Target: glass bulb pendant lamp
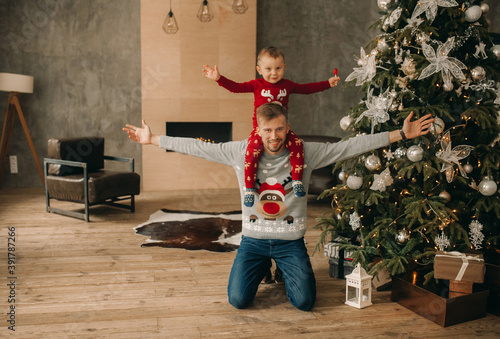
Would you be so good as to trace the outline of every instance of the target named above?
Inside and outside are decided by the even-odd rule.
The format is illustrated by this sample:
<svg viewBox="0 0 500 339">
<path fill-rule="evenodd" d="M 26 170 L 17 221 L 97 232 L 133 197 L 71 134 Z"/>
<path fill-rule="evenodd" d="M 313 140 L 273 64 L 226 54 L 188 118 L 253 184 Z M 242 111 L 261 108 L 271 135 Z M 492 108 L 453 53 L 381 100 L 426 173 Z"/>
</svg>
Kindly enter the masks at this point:
<svg viewBox="0 0 500 339">
<path fill-rule="evenodd" d="M 214 16 L 210 6 L 207 0 L 204 0 L 201 5 L 197 15 L 198 19 L 202 22 L 208 22 L 212 20 Z"/>
<path fill-rule="evenodd" d="M 174 15 L 171 9 L 171 0 L 170 3 L 170 10 L 164 22 L 162 27 L 164 31 L 168 34 L 175 34 L 179 29 L 179 27 L 176 20 Z"/>
<path fill-rule="evenodd" d="M 234 0 L 232 7 L 233 11 L 237 14 L 243 14 L 247 11 L 248 7 L 246 0 Z"/>
</svg>

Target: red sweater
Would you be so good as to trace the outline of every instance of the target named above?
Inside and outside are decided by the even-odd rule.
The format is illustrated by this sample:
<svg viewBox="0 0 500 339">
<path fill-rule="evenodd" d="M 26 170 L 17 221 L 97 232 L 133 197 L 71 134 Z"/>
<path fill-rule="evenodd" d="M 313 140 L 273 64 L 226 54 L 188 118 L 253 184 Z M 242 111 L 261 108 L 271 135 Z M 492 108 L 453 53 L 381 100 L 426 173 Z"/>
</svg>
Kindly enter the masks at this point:
<svg viewBox="0 0 500 339">
<path fill-rule="evenodd" d="M 284 107 L 288 110 L 289 95 L 293 93 L 302 94 L 310 94 L 326 90 L 331 87 L 328 80 L 314 83 L 298 84 L 286 79 L 281 80 L 275 84 L 270 83 L 261 78 L 242 83 L 235 82 L 221 75 L 217 83 L 226 89 L 234 93 L 254 93 L 254 106 L 253 127 L 257 128 L 256 113 L 256 109 L 261 105 L 269 102 L 276 101 L 281 102 Z"/>
</svg>

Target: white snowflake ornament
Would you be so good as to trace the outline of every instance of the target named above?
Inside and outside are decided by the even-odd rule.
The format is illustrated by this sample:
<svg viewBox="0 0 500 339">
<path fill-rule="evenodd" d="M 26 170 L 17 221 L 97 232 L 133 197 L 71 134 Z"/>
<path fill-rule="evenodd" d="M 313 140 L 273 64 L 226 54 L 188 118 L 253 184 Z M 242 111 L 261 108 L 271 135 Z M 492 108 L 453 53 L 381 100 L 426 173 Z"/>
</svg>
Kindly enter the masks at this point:
<svg viewBox="0 0 500 339">
<path fill-rule="evenodd" d="M 442 230 L 441 235 L 436 236 L 436 237 L 434 240 L 435 243 L 438 247 L 439 251 L 444 251 L 444 249 L 451 245 L 448 237 L 445 235 L 443 231 Z"/>
<path fill-rule="evenodd" d="M 484 235 L 482 232 L 483 226 L 479 221 L 475 220 L 471 222 L 469 226 L 470 230 L 469 234 L 471 243 L 477 251 L 478 250 L 482 248 L 481 243 L 482 243 L 484 239 Z"/>
<path fill-rule="evenodd" d="M 350 219 L 349 223 L 354 231 L 355 231 L 361 227 L 361 221 L 360 217 L 357 212 L 353 212 L 350 216 Z"/>
</svg>

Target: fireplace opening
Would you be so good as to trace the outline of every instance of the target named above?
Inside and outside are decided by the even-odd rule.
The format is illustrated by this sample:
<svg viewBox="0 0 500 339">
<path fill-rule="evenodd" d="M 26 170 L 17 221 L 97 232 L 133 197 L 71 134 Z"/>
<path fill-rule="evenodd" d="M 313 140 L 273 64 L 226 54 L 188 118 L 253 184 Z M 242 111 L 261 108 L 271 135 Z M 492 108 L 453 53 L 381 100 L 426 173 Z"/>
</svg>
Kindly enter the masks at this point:
<svg viewBox="0 0 500 339">
<path fill-rule="evenodd" d="M 232 122 L 166 122 L 166 135 L 174 137 L 184 137 L 195 138 L 207 142 L 216 143 L 232 141 Z"/>
</svg>

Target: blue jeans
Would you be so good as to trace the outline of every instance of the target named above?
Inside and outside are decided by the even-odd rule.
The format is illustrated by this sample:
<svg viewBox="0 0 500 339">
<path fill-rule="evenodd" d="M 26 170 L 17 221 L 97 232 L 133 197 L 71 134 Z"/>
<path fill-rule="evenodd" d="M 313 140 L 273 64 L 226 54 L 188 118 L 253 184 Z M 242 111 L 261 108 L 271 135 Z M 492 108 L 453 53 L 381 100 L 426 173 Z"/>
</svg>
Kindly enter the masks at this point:
<svg viewBox="0 0 500 339">
<path fill-rule="evenodd" d="M 228 299 L 230 304 L 239 309 L 248 307 L 253 301 L 262 280 L 271 267 L 271 258 L 282 271 L 288 299 L 292 305 L 301 310 L 308 311 L 313 307 L 316 299 L 316 282 L 305 244 L 303 238 L 291 241 L 285 240 L 269 240 L 257 239 L 243 236 L 232 267 L 228 284 Z"/>
</svg>

